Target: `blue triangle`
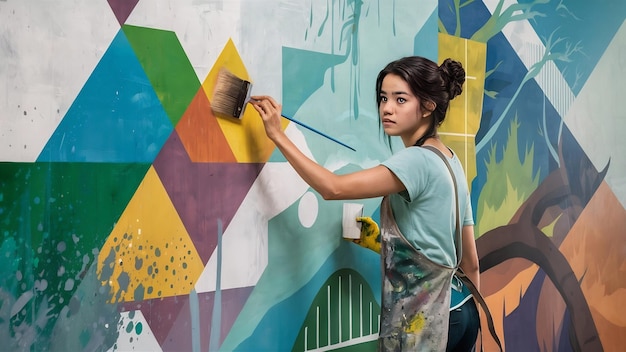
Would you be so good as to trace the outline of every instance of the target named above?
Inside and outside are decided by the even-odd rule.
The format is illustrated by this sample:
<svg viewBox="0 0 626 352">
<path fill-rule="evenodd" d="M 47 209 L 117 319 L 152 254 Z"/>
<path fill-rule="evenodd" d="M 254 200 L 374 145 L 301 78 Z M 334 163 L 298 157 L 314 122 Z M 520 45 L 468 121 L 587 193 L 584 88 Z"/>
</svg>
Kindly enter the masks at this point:
<svg viewBox="0 0 626 352">
<path fill-rule="evenodd" d="M 150 82 L 122 30 L 120 30 L 42 151 L 37 161 L 67 162 L 152 162 L 173 130 L 173 127 Z"/>
</svg>

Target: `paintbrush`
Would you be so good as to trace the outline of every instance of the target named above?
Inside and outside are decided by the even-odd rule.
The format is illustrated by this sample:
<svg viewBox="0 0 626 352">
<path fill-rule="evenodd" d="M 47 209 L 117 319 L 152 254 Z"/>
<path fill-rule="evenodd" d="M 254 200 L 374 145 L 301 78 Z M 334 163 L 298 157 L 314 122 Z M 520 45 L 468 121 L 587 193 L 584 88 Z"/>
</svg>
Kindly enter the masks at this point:
<svg viewBox="0 0 626 352">
<path fill-rule="evenodd" d="M 218 73 L 211 103 L 211 107 L 215 116 L 226 116 L 241 119 L 244 113 L 246 105 L 250 100 L 252 86 L 251 82 L 240 78 L 223 67 Z M 349 149 L 356 151 L 355 149 L 332 137 L 312 127 L 285 115 L 280 115 L 284 118 Z"/>
</svg>

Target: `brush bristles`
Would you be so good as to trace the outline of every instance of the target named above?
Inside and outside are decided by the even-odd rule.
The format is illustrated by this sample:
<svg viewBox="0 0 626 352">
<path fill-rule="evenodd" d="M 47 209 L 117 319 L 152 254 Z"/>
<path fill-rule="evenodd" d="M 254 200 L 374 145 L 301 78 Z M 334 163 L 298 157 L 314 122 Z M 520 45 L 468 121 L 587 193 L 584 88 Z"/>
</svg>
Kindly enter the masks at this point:
<svg viewBox="0 0 626 352">
<path fill-rule="evenodd" d="M 241 118 L 250 95 L 251 87 L 251 82 L 241 79 L 226 69 L 221 69 L 218 74 L 211 102 L 211 106 L 214 114 L 218 115 Z"/>
</svg>

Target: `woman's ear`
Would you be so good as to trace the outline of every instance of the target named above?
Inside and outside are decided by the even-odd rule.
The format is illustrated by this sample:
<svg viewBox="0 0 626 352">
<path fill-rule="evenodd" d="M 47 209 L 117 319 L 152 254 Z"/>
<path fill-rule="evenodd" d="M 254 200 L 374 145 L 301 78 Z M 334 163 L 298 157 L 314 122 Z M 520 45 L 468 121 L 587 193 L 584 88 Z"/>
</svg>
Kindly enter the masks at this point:
<svg viewBox="0 0 626 352">
<path fill-rule="evenodd" d="M 424 101 L 423 106 L 426 111 L 424 111 L 423 117 L 427 117 L 431 115 L 431 113 L 435 110 L 436 106 L 436 105 L 433 101 L 427 100 L 428 101 Z"/>
</svg>

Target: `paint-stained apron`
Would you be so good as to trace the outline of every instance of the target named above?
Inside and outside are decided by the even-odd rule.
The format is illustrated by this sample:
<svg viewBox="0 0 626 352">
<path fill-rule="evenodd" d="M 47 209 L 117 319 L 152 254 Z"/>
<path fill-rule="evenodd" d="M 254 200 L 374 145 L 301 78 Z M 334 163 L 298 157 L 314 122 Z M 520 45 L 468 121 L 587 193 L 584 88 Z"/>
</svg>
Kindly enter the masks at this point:
<svg viewBox="0 0 626 352">
<path fill-rule="evenodd" d="M 448 333 L 450 298 L 450 285 L 453 274 L 456 268 L 444 266 L 433 262 L 410 244 L 400 231 L 395 221 L 388 197 L 385 196 L 381 205 L 381 255 L 383 276 L 382 291 L 382 305 L 381 324 L 379 334 L 379 351 L 426 351 L 430 352 L 445 351 Z"/>
</svg>

